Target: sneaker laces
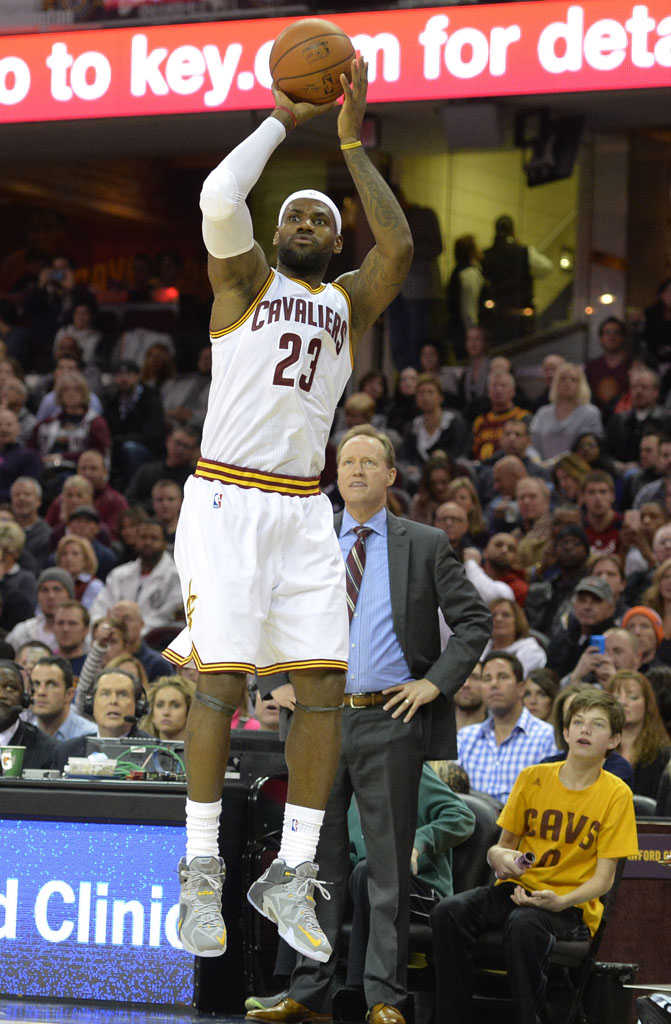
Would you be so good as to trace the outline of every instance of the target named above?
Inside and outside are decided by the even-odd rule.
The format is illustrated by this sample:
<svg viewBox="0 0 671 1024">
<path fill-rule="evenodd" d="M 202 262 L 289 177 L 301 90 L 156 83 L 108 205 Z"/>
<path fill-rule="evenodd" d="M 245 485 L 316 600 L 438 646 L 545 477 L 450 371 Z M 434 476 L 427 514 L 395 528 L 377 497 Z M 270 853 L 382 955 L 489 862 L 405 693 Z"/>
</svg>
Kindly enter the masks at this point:
<svg viewBox="0 0 671 1024">
<path fill-rule="evenodd" d="M 206 886 L 212 890 L 212 894 L 220 897 L 223 886 L 224 870 L 217 873 L 211 873 L 199 870 L 188 874 L 184 884 L 189 896 L 197 896 L 199 891 Z M 191 905 L 191 909 L 199 924 L 203 925 L 218 924 L 221 914 L 220 898 L 217 902 L 211 901 L 202 901 L 195 900 Z"/>
<path fill-rule="evenodd" d="M 313 896 L 313 889 L 317 888 L 322 897 L 327 901 L 331 899 L 331 895 L 326 886 L 334 884 L 307 876 L 301 876 L 294 874 L 292 879 L 287 885 L 296 896 L 304 899 L 299 908 L 301 915 L 311 927 L 321 932 L 322 930 L 317 920 Z"/>
</svg>

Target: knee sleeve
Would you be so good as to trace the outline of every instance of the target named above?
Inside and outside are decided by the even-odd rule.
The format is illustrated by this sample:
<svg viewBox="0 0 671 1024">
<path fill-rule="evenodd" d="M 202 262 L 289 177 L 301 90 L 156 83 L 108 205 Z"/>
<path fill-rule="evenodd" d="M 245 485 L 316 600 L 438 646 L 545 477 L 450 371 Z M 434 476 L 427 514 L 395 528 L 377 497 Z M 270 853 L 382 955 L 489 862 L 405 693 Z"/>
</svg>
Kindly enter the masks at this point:
<svg viewBox="0 0 671 1024">
<path fill-rule="evenodd" d="M 217 712 L 222 713 L 230 717 L 234 715 L 237 709 L 237 705 L 231 705 L 211 695 L 207 694 L 197 689 L 195 695 L 195 700 L 201 703 L 210 709 Z"/>
</svg>

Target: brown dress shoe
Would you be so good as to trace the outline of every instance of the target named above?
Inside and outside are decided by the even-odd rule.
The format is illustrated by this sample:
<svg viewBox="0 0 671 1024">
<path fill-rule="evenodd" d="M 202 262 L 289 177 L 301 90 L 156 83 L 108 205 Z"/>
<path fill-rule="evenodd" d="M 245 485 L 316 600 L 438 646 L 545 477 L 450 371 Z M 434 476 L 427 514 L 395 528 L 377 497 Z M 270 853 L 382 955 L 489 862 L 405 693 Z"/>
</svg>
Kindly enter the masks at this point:
<svg viewBox="0 0 671 1024">
<path fill-rule="evenodd" d="M 371 1024 L 405 1024 L 405 1019 L 401 1012 L 397 1008 L 387 1004 L 381 1003 L 376 1003 L 368 1012 L 365 1019 Z"/>
<path fill-rule="evenodd" d="M 301 1004 L 287 996 L 277 1002 L 274 1006 L 250 1010 L 246 1014 L 246 1019 L 251 1020 L 274 1022 L 281 1024 L 331 1024 L 333 1015 L 315 1011 Z M 401 1017 L 398 1024 L 404 1024 Z"/>
</svg>

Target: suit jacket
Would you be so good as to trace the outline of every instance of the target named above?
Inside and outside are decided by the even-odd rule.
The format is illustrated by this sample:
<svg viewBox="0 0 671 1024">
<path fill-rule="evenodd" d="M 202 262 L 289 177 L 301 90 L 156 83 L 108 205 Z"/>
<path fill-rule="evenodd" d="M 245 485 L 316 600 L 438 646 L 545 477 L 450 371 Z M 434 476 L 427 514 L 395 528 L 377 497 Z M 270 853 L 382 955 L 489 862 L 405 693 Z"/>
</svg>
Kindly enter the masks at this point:
<svg viewBox="0 0 671 1024">
<path fill-rule="evenodd" d="M 426 715 L 427 725 L 424 731 L 424 756 L 425 760 L 457 758 L 456 729 L 452 696 L 464 683 L 491 636 L 491 615 L 466 575 L 442 530 L 397 517 L 387 512 L 389 578 L 393 626 L 414 679 L 428 678 L 441 692 L 441 696 L 423 707 L 421 713 Z M 453 633 L 442 653 L 438 613 L 439 608 Z M 265 676 L 259 680 L 261 692 L 266 693 L 278 686 L 278 678 Z M 334 517 L 334 530 L 339 534 L 342 521 L 342 511 Z"/>
<path fill-rule="evenodd" d="M 53 763 L 61 746 L 60 742 L 30 723 L 20 720 L 18 728 L 9 745 L 25 747 L 23 769 L 50 769 L 54 767 Z"/>
</svg>

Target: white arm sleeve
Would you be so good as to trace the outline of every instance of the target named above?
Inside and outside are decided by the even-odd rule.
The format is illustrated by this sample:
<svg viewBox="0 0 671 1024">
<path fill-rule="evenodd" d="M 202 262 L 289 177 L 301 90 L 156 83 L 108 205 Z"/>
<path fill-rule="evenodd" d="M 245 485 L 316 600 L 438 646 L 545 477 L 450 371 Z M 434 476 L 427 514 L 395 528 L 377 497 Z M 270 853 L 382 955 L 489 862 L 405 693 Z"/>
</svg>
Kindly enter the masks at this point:
<svg viewBox="0 0 671 1024">
<path fill-rule="evenodd" d="M 286 136 L 285 127 L 275 118 L 269 117 L 246 139 L 226 156 L 222 162 L 208 175 L 201 190 L 200 205 L 203 216 L 202 232 L 207 251 L 216 258 L 226 259 L 250 250 L 253 245 L 253 230 L 251 216 L 245 201 L 247 195 L 260 176 L 270 156 Z"/>
<path fill-rule="evenodd" d="M 473 559 L 466 559 L 464 563 L 465 573 L 470 582 L 474 585 L 483 600 L 488 606 L 492 601 L 502 599 L 515 600 L 514 593 L 508 584 L 503 581 L 494 580 L 488 576 L 484 569 Z"/>
</svg>

